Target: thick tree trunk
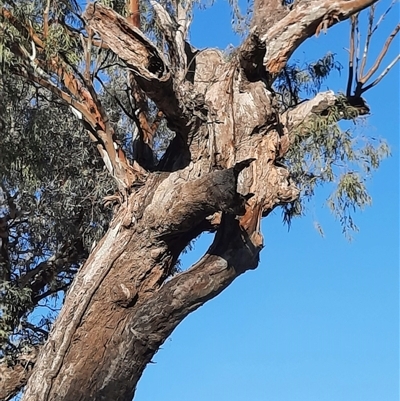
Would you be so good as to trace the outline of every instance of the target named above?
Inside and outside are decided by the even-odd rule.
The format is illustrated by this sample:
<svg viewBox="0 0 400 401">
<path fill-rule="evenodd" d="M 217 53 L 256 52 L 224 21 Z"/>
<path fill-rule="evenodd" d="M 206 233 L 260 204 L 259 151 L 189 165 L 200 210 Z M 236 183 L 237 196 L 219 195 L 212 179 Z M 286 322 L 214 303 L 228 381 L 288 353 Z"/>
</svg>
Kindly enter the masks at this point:
<svg viewBox="0 0 400 401">
<path fill-rule="evenodd" d="M 314 2 L 316 17 L 304 20 L 305 6 L 291 13 L 278 13 L 281 20 L 262 29 L 257 27 L 258 18 L 253 28 L 260 31 L 258 36 L 250 36 L 238 53 L 227 62 L 218 50 L 202 50 L 189 63 L 190 55 L 181 53 L 183 41 L 176 41 L 176 67 L 187 62 L 186 79 L 182 78 L 182 68 L 178 72 L 178 81 L 157 50 L 139 31 L 109 9 L 98 4 L 89 6 L 84 16 L 88 24 L 135 74 L 136 82 L 164 114 L 176 135 L 160 164 L 159 172 L 147 173 L 143 185 L 136 187 L 117 209 L 108 231 L 77 275 L 48 340 L 41 351 L 22 400 L 64 401 L 95 400 L 131 401 L 145 366 L 174 329 L 187 315 L 218 294 L 242 273 L 257 266 L 263 242 L 259 229 L 260 219 L 278 205 L 297 199 L 298 191 L 290 181 L 288 171 L 278 162 L 290 145 L 289 129 L 295 126 L 325 101 L 327 107 L 336 101 L 331 93 L 284 115 L 279 114 L 274 96 L 268 85 L 298 44 L 310 36 L 329 13 L 336 12 L 338 8 L 330 8 L 326 0 L 320 7 Z M 207 253 L 189 270 L 171 277 L 176 262 L 182 250 L 197 236 L 208 229 L 216 232 L 214 241 Z M 358 6 L 362 1 L 339 2 Z M 267 53 L 264 42 L 269 34 L 270 40 Z M 347 10 L 339 18 L 347 18 L 352 12 Z M 294 23 L 296 16 L 303 20 L 303 25 Z M 254 3 L 256 7 L 266 7 L 262 1 Z M 282 22 L 285 18 L 292 18 L 290 25 Z"/>
<path fill-rule="evenodd" d="M 130 400 L 143 370 L 154 354 L 180 321 L 191 312 L 219 293 L 241 273 L 257 266 L 262 239 L 259 229 L 260 218 L 282 202 L 293 200 L 299 192 L 289 183 L 287 170 L 275 165 L 275 160 L 283 151 L 281 143 L 286 134 L 279 127 L 272 94 L 266 90 L 262 82 L 249 82 L 235 61 L 226 63 L 217 51 L 205 51 L 197 60 L 194 88 L 202 95 L 204 108 L 188 133 L 177 133 L 176 142 L 183 148 L 173 163 L 179 171 L 149 174 L 145 184 L 136 191 L 119 207 L 108 231 L 77 275 L 48 341 L 42 350 L 23 399 L 60 400 Z M 207 229 L 217 231 L 213 245 L 200 261 L 189 270 L 167 280 L 179 255 L 192 239 Z M 172 166 L 166 154 L 165 164 Z"/>
</svg>

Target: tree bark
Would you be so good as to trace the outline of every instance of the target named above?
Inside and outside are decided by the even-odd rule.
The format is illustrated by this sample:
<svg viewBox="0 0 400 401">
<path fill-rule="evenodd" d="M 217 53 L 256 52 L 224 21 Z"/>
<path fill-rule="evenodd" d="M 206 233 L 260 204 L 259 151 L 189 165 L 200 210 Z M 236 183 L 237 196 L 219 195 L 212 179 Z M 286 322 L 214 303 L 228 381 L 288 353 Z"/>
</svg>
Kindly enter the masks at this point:
<svg viewBox="0 0 400 401">
<path fill-rule="evenodd" d="M 48 340 L 42 349 L 29 380 L 23 399 L 53 401 L 106 400 L 127 401 L 132 399 L 136 386 L 146 365 L 173 330 L 187 315 L 218 294 L 243 272 L 257 267 L 263 243 L 259 221 L 277 206 L 296 199 L 300 193 L 290 180 L 289 171 L 278 162 L 290 146 L 290 130 L 300 124 L 303 119 L 333 104 L 334 97 L 330 92 L 281 116 L 267 78 L 278 73 L 290 55 L 301 42 L 316 32 L 317 26 L 334 12 L 344 19 L 373 1 L 318 1 L 302 2 L 290 12 L 279 12 L 277 20 L 269 23 L 264 33 L 257 21 L 267 12 L 261 0 L 255 3 L 256 15 L 253 32 L 232 59 L 227 62 L 218 50 L 205 50 L 197 54 L 191 67 L 193 80 L 177 79 L 161 54 L 140 31 L 110 9 L 99 4 L 88 6 L 84 16 L 88 25 L 127 65 L 142 90 L 164 114 L 176 135 L 160 164 L 159 171 L 147 174 L 143 185 L 132 188 L 118 208 L 108 231 L 76 276 Z M 171 277 L 176 262 L 181 252 L 195 237 L 207 230 L 216 232 L 214 242 L 204 256 L 189 270 Z M 336 22 L 329 20 L 327 26 Z"/>
</svg>

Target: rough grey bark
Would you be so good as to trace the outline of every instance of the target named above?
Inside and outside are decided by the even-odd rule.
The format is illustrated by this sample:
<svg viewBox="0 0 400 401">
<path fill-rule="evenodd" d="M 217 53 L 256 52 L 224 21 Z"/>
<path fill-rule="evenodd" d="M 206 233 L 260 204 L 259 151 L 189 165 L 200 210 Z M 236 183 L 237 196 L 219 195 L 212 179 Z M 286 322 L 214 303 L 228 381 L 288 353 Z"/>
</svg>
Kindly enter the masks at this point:
<svg viewBox="0 0 400 401">
<path fill-rule="evenodd" d="M 94 125 L 88 129 L 94 137 L 101 135 L 103 146 L 99 149 L 105 161 L 110 160 L 108 168 L 120 185 L 122 200 L 106 234 L 77 274 L 48 340 L 41 350 L 23 396 L 24 401 L 131 400 L 145 366 L 173 330 L 187 315 L 218 294 L 243 272 L 257 267 L 263 243 L 259 221 L 277 206 L 296 199 L 300 193 L 291 181 L 289 171 L 278 162 L 290 147 L 290 131 L 313 113 L 319 113 L 335 103 L 335 96 L 329 91 L 285 114 L 280 114 L 270 85 L 295 49 L 307 38 L 372 4 L 372 0 L 301 1 L 290 11 L 282 7 L 280 1 L 256 0 L 251 34 L 233 58 L 227 61 L 218 50 L 201 50 L 190 63 L 182 38 L 169 38 L 174 57 L 170 65 L 152 43 L 134 26 L 105 6 L 89 4 L 84 16 L 87 25 L 125 62 L 141 89 L 165 115 L 169 126 L 176 134 L 157 171 L 150 172 L 137 165 L 132 166 L 112 147 L 112 129 L 101 121 L 101 106 L 96 107 L 101 129 Z M 201 260 L 188 270 L 169 278 L 181 251 L 197 236 L 207 230 L 216 232 L 214 242 Z M 171 34 L 168 19 L 157 4 L 156 9 L 163 28 Z"/>
</svg>

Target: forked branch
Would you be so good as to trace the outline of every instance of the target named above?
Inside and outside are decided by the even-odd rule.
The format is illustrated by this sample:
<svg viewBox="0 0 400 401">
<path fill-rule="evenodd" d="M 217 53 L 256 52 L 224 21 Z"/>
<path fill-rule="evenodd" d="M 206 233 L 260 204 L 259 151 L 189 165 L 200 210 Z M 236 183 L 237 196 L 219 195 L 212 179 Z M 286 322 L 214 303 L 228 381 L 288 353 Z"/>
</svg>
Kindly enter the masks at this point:
<svg viewBox="0 0 400 401">
<path fill-rule="evenodd" d="M 373 35 L 384 18 L 391 9 L 394 3 L 393 1 L 388 9 L 379 19 L 374 27 L 375 6 L 373 5 L 370 10 L 368 20 L 368 25 L 364 48 L 361 60 L 359 58 L 360 48 L 360 41 L 358 37 L 358 15 L 354 15 L 351 19 L 349 58 L 349 73 L 346 94 L 348 98 L 352 97 L 358 99 L 360 98 L 362 94 L 380 82 L 385 75 L 386 75 L 399 59 L 399 54 L 394 58 L 383 71 L 378 78 L 368 85 L 366 85 L 371 78 L 378 70 L 394 39 L 400 30 L 400 23 L 396 26 L 388 37 L 383 46 L 375 61 L 368 71 L 364 73 L 371 41 Z M 355 79 L 355 85 L 354 94 L 351 94 L 353 83 Z"/>
</svg>

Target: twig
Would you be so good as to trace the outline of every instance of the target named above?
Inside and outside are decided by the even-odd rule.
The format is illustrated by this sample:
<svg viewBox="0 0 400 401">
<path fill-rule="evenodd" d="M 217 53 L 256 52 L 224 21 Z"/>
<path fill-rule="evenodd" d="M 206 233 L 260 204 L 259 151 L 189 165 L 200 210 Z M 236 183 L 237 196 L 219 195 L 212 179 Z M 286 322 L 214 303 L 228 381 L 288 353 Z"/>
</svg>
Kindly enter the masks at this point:
<svg viewBox="0 0 400 401">
<path fill-rule="evenodd" d="M 388 13 L 389 13 L 393 6 L 398 0 L 392 0 L 392 1 L 388 8 L 381 16 L 377 22 L 374 28 L 373 29 L 372 33 L 374 33 L 376 31 L 380 24 L 384 19 Z"/>
</svg>

